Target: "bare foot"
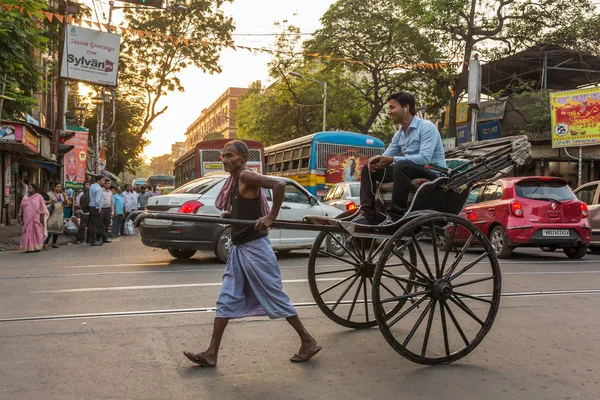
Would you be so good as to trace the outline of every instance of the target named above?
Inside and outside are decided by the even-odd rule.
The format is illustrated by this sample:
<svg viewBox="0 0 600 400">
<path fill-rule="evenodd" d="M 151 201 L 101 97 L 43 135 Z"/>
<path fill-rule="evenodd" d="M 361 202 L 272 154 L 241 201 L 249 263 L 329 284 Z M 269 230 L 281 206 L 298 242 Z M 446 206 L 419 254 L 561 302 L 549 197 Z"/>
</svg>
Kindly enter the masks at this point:
<svg viewBox="0 0 600 400">
<path fill-rule="evenodd" d="M 298 352 L 291 357 L 289 361 L 296 362 L 304 362 L 308 361 L 322 349 L 322 347 L 318 345 L 316 340 L 312 337 L 310 341 L 303 341 L 301 347 Z"/>
<path fill-rule="evenodd" d="M 205 353 L 207 352 L 198 353 L 194 353 L 186 351 L 183 351 L 183 354 L 191 361 L 203 367 L 215 367 L 217 362 L 216 357 L 211 356 Z"/>
</svg>

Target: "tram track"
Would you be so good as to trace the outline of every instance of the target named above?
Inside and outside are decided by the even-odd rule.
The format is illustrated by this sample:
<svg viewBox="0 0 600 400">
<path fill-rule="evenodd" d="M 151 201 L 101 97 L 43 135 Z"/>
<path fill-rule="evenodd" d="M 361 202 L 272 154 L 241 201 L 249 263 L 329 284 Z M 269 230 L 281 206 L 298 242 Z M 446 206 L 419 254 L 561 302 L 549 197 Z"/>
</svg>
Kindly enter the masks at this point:
<svg viewBox="0 0 600 400">
<path fill-rule="evenodd" d="M 210 313 L 216 312 L 215 306 L 206 307 L 177 309 L 148 310 L 134 311 L 122 311 L 99 313 L 87 313 L 23 317 L 0 318 L 0 323 L 23 322 L 51 321 L 64 320 L 92 319 L 145 316 Z M 500 297 L 513 298 L 524 298 L 537 297 L 560 296 L 589 295 L 600 295 L 600 289 L 581 289 L 579 290 L 560 290 L 538 291 L 510 292 L 502 293 Z M 293 305 L 297 308 L 311 308 L 318 307 L 315 302 L 300 302 Z M 474 296 L 484 298 L 492 298 L 492 293 L 474 294 Z M 346 301 L 342 301 L 341 304 L 351 304 L 350 300 Z M 356 304 L 364 304 L 364 301 L 357 301 Z"/>
</svg>

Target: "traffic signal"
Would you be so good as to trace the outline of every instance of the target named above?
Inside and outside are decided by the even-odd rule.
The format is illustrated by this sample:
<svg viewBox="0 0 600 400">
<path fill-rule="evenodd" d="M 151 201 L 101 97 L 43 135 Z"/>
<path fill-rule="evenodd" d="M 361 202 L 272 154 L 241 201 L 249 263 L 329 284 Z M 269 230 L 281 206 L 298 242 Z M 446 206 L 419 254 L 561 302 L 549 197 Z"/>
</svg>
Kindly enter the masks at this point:
<svg viewBox="0 0 600 400">
<path fill-rule="evenodd" d="M 121 0 L 125 2 L 136 4 L 144 6 L 159 8 L 162 8 L 163 2 L 163 0 Z"/>
<path fill-rule="evenodd" d="M 59 134 L 58 153 L 59 157 L 71 151 L 71 150 L 76 146 L 67 144 L 67 141 L 75 136 L 76 132 L 72 131 L 67 132 L 61 131 Z"/>
</svg>

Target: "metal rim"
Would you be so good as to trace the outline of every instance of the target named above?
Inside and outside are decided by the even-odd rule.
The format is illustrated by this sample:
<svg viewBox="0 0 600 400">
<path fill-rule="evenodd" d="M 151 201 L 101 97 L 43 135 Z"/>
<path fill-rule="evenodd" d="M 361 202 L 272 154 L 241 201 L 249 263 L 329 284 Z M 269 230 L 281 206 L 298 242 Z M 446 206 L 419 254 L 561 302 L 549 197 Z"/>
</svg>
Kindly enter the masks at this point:
<svg viewBox="0 0 600 400">
<path fill-rule="evenodd" d="M 468 221 L 452 214 L 433 213 L 418 218 L 401 227 L 390 240 L 383 251 L 382 260 L 388 253 L 397 251 L 396 241 L 407 245 L 414 244 L 421 263 L 417 266 L 404 258 L 406 273 L 396 277 L 402 282 L 414 281 L 413 287 L 392 297 L 380 288 L 380 280 L 387 266 L 383 263 L 378 264 L 374 275 L 373 292 L 374 309 L 379 328 L 386 340 L 399 354 L 416 363 L 430 365 L 451 363 L 465 356 L 473 350 L 490 330 L 498 310 L 500 301 L 501 277 L 497 256 L 490 242 L 481 231 Z M 392 319 L 385 310 L 394 306 L 395 302 L 408 300 L 414 303 Z M 444 250 L 440 250 L 437 242 L 443 236 L 451 245 Z M 467 238 L 460 249 L 455 244 L 460 235 Z M 419 242 L 425 235 L 430 235 L 429 243 Z M 411 279 L 406 275 L 409 271 L 414 273 L 415 278 Z M 429 259 L 424 255 L 429 252 L 433 254 Z"/>
<path fill-rule="evenodd" d="M 380 241 L 369 238 L 346 237 L 346 241 L 342 242 L 333 234 L 326 232 L 321 232 L 313 244 L 309 258 L 308 267 L 308 277 L 310 289 L 314 299 L 321 311 L 331 320 L 343 326 L 356 329 L 364 329 L 377 325 L 373 312 L 370 299 L 375 269 L 387 241 Z M 408 247 L 404 256 L 416 263 L 418 259 L 413 247 Z M 343 254 L 337 254 L 330 250 L 328 241 L 333 241 L 343 250 Z M 393 285 L 397 285 L 397 281 L 384 277 L 382 284 L 387 290 Z M 397 259 L 390 261 L 389 269 L 401 267 L 402 263 Z M 401 301 L 388 315 L 394 315 L 405 303 Z"/>
<path fill-rule="evenodd" d="M 505 240 L 503 232 L 499 229 L 493 229 L 492 234 L 491 232 L 490 239 L 491 245 L 495 253 L 495 254 L 499 254 L 501 252 L 505 245 Z"/>
</svg>

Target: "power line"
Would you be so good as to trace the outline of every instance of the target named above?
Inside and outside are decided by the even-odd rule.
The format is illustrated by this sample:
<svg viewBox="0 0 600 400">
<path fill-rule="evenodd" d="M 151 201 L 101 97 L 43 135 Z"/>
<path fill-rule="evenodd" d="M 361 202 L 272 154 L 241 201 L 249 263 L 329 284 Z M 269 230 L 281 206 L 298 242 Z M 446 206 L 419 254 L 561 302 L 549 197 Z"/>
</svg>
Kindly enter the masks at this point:
<svg viewBox="0 0 600 400">
<path fill-rule="evenodd" d="M 312 36 L 316 33 L 310 33 L 306 32 L 308 33 L 235 33 L 231 35 L 234 36 L 295 36 L 299 35 L 300 36 L 308 35 Z"/>
</svg>

